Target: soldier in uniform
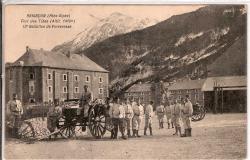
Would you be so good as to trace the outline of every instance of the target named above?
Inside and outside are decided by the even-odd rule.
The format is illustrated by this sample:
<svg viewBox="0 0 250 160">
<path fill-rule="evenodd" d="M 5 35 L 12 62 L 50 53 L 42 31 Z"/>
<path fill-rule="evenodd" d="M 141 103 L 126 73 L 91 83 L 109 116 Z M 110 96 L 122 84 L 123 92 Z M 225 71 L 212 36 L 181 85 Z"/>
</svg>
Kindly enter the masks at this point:
<svg viewBox="0 0 250 160">
<path fill-rule="evenodd" d="M 191 130 L 192 130 L 190 122 L 191 122 L 190 119 L 193 113 L 193 107 L 192 103 L 191 103 L 188 95 L 186 95 L 185 103 L 182 108 L 181 110 L 182 114 L 183 128 L 184 126 L 185 131 L 183 135 L 181 136 L 183 137 L 187 137 L 191 136 Z"/>
<path fill-rule="evenodd" d="M 164 123 L 163 119 L 164 119 L 165 110 L 163 105 L 162 102 L 161 103 L 156 109 L 156 113 L 158 118 L 159 124 L 159 129 L 165 128 L 164 127 L 163 123 Z"/>
<path fill-rule="evenodd" d="M 14 93 L 13 95 L 13 99 L 8 102 L 7 105 L 7 112 L 9 112 L 9 116 L 11 123 L 10 121 L 12 128 L 13 126 L 12 132 L 12 136 L 17 137 L 15 138 L 19 138 L 18 135 L 18 130 L 20 126 L 21 119 L 23 114 L 23 108 L 21 103 L 20 100 L 17 99 L 17 94 Z"/>
<path fill-rule="evenodd" d="M 55 99 L 54 101 L 54 105 L 50 108 L 49 107 L 49 112 L 47 114 L 47 127 L 48 129 L 51 133 L 55 131 L 56 127 L 58 126 L 59 120 L 62 114 L 62 109 L 59 105 L 59 99 Z M 50 135 L 49 140 L 51 137 Z M 56 135 L 55 136 L 56 138 Z"/>
<path fill-rule="evenodd" d="M 173 106 L 172 104 L 171 113 L 172 117 L 172 121 L 174 124 L 175 129 L 175 133 L 172 135 L 178 135 L 178 131 L 181 137 L 181 130 L 180 123 L 181 109 L 181 105 L 177 102 L 179 101 L 175 100 Z"/>
<path fill-rule="evenodd" d="M 147 135 L 146 131 L 147 133 L 147 128 L 149 128 L 151 137 L 153 135 L 152 132 L 152 122 L 153 112 L 154 114 L 153 109 L 153 108 L 152 104 L 153 106 L 153 101 L 150 101 L 150 104 L 146 106 L 145 111 L 145 122 L 144 133 L 145 137 Z"/>
<path fill-rule="evenodd" d="M 116 97 L 114 100 L 114 103 L 112 109 L 111 107 L 112 118 L 114 126 L 114 139 L 118 139 L 118 130 L 120 130 L 123 139 L 127 139 L 126 138 L 124 135 L 124 123 L 125 113 L 124 108 L 120 103 L 120 99 Z"/>
<path fill-rule="evenodd" d="M 113 118 L 113 108 L 114 106 L 113 99 L 110 99 L 109 104 L 109 115 L 110 119 L 108 118 L 109 121 L 111 125 L 114 125 Z M 114 136 L 115 134 L 114 133 L 114 129 L 115 128 L 111 129 L 111 137 L 109 138 L 114 139 L 115 138 Z"/>
<path fill-rule="evenodd" d="M 128 137 L 130 138 L 131 136 L 131 131 L 130 133 L 131 129 L 131 123 L 133 115 L 133 110 L 131 104 L 130 106 L 130 102 L 128 98 L 126 101 L 126 104 L 124 105 L 125 113 L 125 117 L 127 132 Z"/>
<path fill-rule="evenodd" d="M 171 120 L 171 106 L 169 102 L 167 101 L 165 104 L 165 109 L 166 117 L 168 125 L 168 129 L 170 129 L 170 120 L 171 122 L 172 128 L 175 128 L 173 126 L 173 122 Z"/>
<path fill-rule="evenodd" d="M 140 103 L 140 98 L 138 101 L 138 105 L 135 101 L 135 103 L 133 103 L 132 107 L 134 115 L 132 119 L 133 136 L 134 137 L 142 137 L 139 134 L 140 124 L 141 126 L 142 117 L 144 113 L 144 111 L 143 107 Z"/>
<path fill-rule="evenodd" d="M 83 108 L 84 116 L 84 117 L 88 117 L 88 115 L 89 105 L 92 99 L 92 96 L 90 91 L 89 90 L 87 85 L 84 85 L 84 91 L 80 99 L 80 103 L 79 105 L 82 110 Z"/>
</svg>

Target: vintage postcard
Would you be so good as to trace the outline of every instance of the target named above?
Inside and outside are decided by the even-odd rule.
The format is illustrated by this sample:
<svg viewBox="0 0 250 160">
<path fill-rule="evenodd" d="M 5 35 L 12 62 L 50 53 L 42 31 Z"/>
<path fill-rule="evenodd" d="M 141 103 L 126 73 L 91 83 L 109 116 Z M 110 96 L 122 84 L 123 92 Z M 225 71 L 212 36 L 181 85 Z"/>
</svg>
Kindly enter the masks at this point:
<svg viewBox="0 0 250 160">
<path fill-rule="evenodd" d="M 3 115 L 3 159 L 10 159 L 242 159 L 246 158 L 247 144 L 247 5 L 243 4 L 232 5 L 220 4 L 178 4 L 139 5 L 69 4 L 28 4 L 3 4 L 2 8 L 3 12 Z"/>
</svg>

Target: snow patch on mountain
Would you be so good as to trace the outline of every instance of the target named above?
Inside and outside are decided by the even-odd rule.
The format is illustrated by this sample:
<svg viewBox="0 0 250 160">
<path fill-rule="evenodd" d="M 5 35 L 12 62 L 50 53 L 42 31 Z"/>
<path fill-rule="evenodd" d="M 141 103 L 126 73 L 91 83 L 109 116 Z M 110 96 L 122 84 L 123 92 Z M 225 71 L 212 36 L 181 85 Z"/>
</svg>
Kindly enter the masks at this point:
<svg viewBox="0 0 250 160">
<path fill-rule="evenodd" d="M 187 35 L 183 36 L 181 36 L 177 42 L 175 44 L 176 47 L 182 44 L 186 41 L 188 40 L 192 40 L 203 35 L 203 32 L 199 32 L 199 33 L 194 34 L 196 33 L 191 33 Z"/>
<path fill-rule="evenodd" d="M 127 33 L 133 31 L 142 29 L 153 25 L 157 23 L 158 23 L 158 21 L 154 19 L 144 18 L 146 19 L 140 19 L 125 15 L 121 13 L 117 12 L 113 13 L 109 16 L 105 18 L 97 20 L 97 18 L 95 18 L 96 22 L 91 26 L 86 28 L 81 32 L 78 34 L 70 41 L 61 45 L 56 46 L 51 50 L 66 52 L 65 50 L 70 51 L 74 53 L 78 53 L 89 47 L 94 44 L 116 35 Z M 68 47 L 63 47 L 63 46 L 67 46 Z M 90 16 L 93 17 L 93 15 Z"/>
<path fill-rule="evenodd" d="M 230 30 L 230 28 L 229 27 L 223 28 L 222 29 L 218 28 L 217 28 L 213 30 L 212 31 L 211 37 L 209 37 L 213 40 L 218 40 L 223 36 L 227 34 Z"/>
</svg>

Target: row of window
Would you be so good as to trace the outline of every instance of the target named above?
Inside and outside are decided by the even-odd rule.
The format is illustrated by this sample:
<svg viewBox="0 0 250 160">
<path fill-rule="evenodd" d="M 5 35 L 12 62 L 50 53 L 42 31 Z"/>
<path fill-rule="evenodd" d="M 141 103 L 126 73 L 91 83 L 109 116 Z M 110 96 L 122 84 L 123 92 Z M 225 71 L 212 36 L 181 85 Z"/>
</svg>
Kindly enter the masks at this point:
<svg viewBox="0 0 250 160">
<path fill-rule="evenodd" d="M 68 75 L 67 74 L 63 74 L 63 81 L 68 81 Z M 87 75 L 85 77 L 85 82 L 90 82 L 90 77 L 91 76 Z M 74 81 L 79 81 L 79 75 L 74 75 Z M 52 74 L 50 73 L 48 73 L 48 80 L 52 80 Z M 101 77 L 99 77 L 99 83 L 103 83 L 103 78 Z"/>
<path fill-rule="evenodd" d="M 193 90 L 171 90 L 170 92 L 174 94 L 175 93 L 189 93 Z M 194 89 L 194 92 L 197 93 L 198 93 L 198 89 Z"/>
<path fill-rule="evenodd" d="M 198 100 L 199 98 L 199 94 L 195 94 L 194 98 L 196 99 L 194 100 Z M 179 101 L 181 98 L 185 98 L 183 96 L 179 95 L 178 96 Z M 189 97 L 191 97 L 190 94 Z"/>
<path fill-rule="evenodd" d="M 29 80 L 34 80 L 35 78 L 35 77 L 34 73 L 30 73 L 29 78 L 31 79 Z M 63 74 L 63 81 L 68 81 L 68 77 L 67 74 Z M 91 76 L 87 75 L 85 77 L 85 82 L 90 82 L 90 77 Z M 79 81 L 79 75 L 74 75 L 74 81 Z M 47 79 L 50 80 L 52 80 L 52 74 L 50 73 L 48 73 Z M 101 77 L 99 77 L 99 83 L 103 83 L 103 78 Z M 10 77 L 10 80 L 12 80 L 12 77 Z"/>
<path fill-rule="evenodd" d="M 128 92 L 124 94 L 128 95 L 126 96 L 139 95 L 145 95 L 145 93 L 143 92 Z M 148 92 L 148 95 L 150 95 L 150 92 Z"/>
<path fill-rule="evenodd" d="M 67 86 L 63 86 L 63 91 L 62 89 L 63 93 L 68 93 L 68 87 Z M 52 86 L 48 86 L 48 93 L 53 93 L 52 88 Z M 74 87 L 74 93 L 79 93 L 79 87 Z M 103 94 L 103 88 L 99 88 L 98 91 L 99 89 L 99 94 Z"/>
</svg>

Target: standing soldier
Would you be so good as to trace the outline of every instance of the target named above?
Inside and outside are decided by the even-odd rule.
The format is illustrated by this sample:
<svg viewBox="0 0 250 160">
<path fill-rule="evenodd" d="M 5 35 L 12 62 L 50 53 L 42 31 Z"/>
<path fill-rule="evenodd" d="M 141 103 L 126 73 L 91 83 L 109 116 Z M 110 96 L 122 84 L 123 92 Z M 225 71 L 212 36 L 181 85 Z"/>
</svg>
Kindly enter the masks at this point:
<svg viewBox="0 0 250 160">
<path fill-rule="evenodd" d="M 88 115 L 89 105 L 92 99 L 92 96 L 90 91 L 89 90 L 87 85 L 84 85 L 84 91 L 80 99 L 80 103 L 79 105 L 82 110 L 83 108 L 84 116 L 84 117 L 88 117 Z"/>
<path fill-rule="evenodd" d="M 146 131 L 147 133 L 147 128 L 149 128 L 151 137 L 153 135 L 152 132 L 152 122 L 153 112 L 153 108 L 152 104 L 153 106 L 153 101 L 150 101 L 150 104 L 146 106 L 145 111 L 145 122 L 144 133 L 145 137 L 147 135 Z"/>
<path fill-rule="evenodd" d="M 164 128 L 163 124 L 164 120 L 163 122 L 165 110 L 163 105 L 161 101 L 161 103 L 156 109 L 156 113 L 158 118 L 159 124 L 159 129 L 160 129 Z"/>
<path fill-rule="evenodd" d="M 120 102 L 119 109 L 119 114 L 120 112 L 119 117 L 119 129 L 121 133 L 123 139 L 127 139 L 125 135 L 124 136 L 125 131 L 125 127 L 126 123 L 125 118 L 125 102 L 122 100 L 118 99 L 119 104 Z"/>
<path fill-rule="evenodd" d="M 53 106 L 49 108 L 49 112 L 47 114 L 47 127 L 51 134 L 52 133 L 55 131 L 56 127 L 58 127 L 59 121 L 59 120 L 62 114 L 62 110 L 60 106 L 59 105 L 59 99 L 55 99 L 54 101 L 54 105 Z M 49 136 L 49 140 L 51 137 L 52 136 Z M 55 137 L 57 136 L 56 134 Z"/>
<path fill-rule="evenodd" d="M 181 108 L 182 114 L 182 116 L 183 126 L 185 130 L 184 135 L 183 133 L 182 137 L 187 137 L 191 136 L 191 132 L 192 128 L 191 129 L 190 119 L 193 113 L 193 107 L 192 103 L 191 103 L 188 95 L 186 95 L 185 103 L 182 109 Z"/>
<path fill-rule="evenodd" d="M 114 139 L 115 138 L 114 134 L 115 136 L 114 129 L 114 125 L 113 112 L 114 102 L 113 104 L 113 99 L 110 99 L 109 103 L 107 104 L 109 104 L 108 109 L 109 107 L 109 114 L 110 120 L 108 117 L 108 122 L 109 120 L 111 127 L 113 124 L 113 128 L 111 130 L 111 137 L 109 138 Z"/>
<path fill-rule="evenodd" d="M 144 112 L 143 107 L 140 103 L 140 99 L 139 98 L 138 103 L 137 105 L 136 101 L 132 107 L 134 115 L 132 119 L 132 124 L 133 122 L 132 126 L 133 130 L 133 137 L 142 137 L 139 134 L 140 124 L 141 126 L 142 117 Z"/>
<path fill-rule="evenodd" d="M 13 99 L 8 102 L 7 105 L 7 109 L 9 112 L 11 126 L 13 127 L 12 133 L 12 137 L 13 136 L 17 138 L 19 138 L 18 135 L 18 130 L 20 126 L 20 122 L 23 114 L 23 108 L 21 103 L 20 100 L 17 99 L 17 94 L 14 93 L 13 95 Z"/>
<path fill-rule="evenodd" d="M 178 135 L 178 131 L 179 132 L 181 137 L 181 130 L 180 123 L 181 109 L 181 105 L 177 102 L 179 101 L 175 100 L 173 105 L 172 106 L 171 110 L 172 118 L 172 122 L 174 123 L 175 129 L 175 133 L 172 135 Z"/>
<path fill-rule="evenodd" d="M 166 117 L 168 125 L 168 129 L 170 129 L 170 125 L 171 115 L 171 106 L 168 100 L 165 104 L 166 104 L 165 107 L 165 109 Z M 175 128 L 173 126 L 173 122 L 171 120 L 172 128 Z"/>
<path fill-rule="evenodd" d="M 130 106 L 130 101 L 131 100 L 127 99 L 126 103 L 124 107 L 125 107 L 125 117 L 127 132 L 127 134 L 130 139 L 131 135 L 130 130 L 131 128 L 131 123 L 133 115 L 133 110 L 131 104 Z"/>
<path fill-rule="evenodd" d="M 123 121 L 125 116 L 125 112 L 123 106 L 120 105 L 120 101 L 119 98 L 116 97 L 114 100 L 114 103 L 112 108 L 111 109 L 112 114 L 112 118 L 114 126 L 114 134 L 113 138 L 116 139 L 118 139 L 118 130 L 120 130 L 123 139 L 127 139 L 126 138 L 124 135 Z"/>
</svg>

